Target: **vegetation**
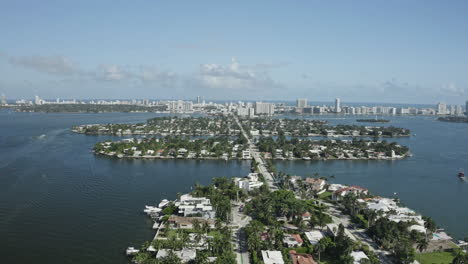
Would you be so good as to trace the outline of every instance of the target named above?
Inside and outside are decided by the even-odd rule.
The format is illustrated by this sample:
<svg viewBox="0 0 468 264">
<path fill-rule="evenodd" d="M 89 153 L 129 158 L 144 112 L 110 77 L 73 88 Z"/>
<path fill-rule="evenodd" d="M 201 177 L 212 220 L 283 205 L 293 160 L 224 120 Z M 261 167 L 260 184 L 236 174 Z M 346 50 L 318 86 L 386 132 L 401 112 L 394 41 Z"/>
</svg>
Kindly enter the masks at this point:
<svg viewBox="0 0 468 264">
<path fill-rule="evenodd" d="M 407 155 L 409 151 L 407 147 L 399 145 L 394 142 L 380 141 L 382 142 L 363 140 L 352 140 L 348 141 L 340 140 L 320 140 L 316 141 L 305 139 L 294 138 L 288 139 L 284 136 L 280 135 L 276 140 L 272 137 L 261 137 L 257 143 L 258 148 L 260 152 L 274 153 L 275 157 L 278 155 L 277 150 L 279 150 L 281 157 L 296 158 L 302 158 L 307 157 L 313 159 L 364 159 L 384 157 L 392 157 L 392 149 L 396 155 L 403 156 Z"/>
<path fill-rule="evenodd" d="M 243 128 L 248 131 L 253 130 L 259 130 L 260 134 L 265 136 L 276 135 L 281 135 L 305 137 L 310 136 L 339 136 L 362 137 L 387 137 L 410 136 L 410 130 L 391 126 L 387 127 L 371 127 L 352 125 L 338 125 L 334 126 L 328 125 L 326 121 L 301 119 L 279 119 L 257 118 L 252 119 L 241 120 Z"/>
<path fill-rule="evenodd" d="M 358 119 L 355 121 L 360 122 L 375 123 L 389 123 L 390 121 L 391 120 L 383 119 Z"/>
<path fill-rule="evenodd" d="M 468 117 L 464 116 L 451 116 L 449 117 L 439 117 L 438 120 L 441 121 L 449 122 L 462 123 L 468 123 Z"/>
<path fill-rule="evenodd" d="M 227 178 L 214 178 L 212 184 L 205 186 L 196 184 L 195 189 L 192 193 L 193 196 L 201 196 L 209 198 L 216 212 L 216 223 L 214 229 L 204 222 L 204 224 L 194 221 L 193 225 L 193 229 L 173 229 L 165 228 L 160 235 L 161 239 L 145 242 L 141 247 L 142 250 L 132 259 L 139 264 L 171 264 L 182 263 L 174 251 L 181 250 L 186 247 L 190 247 L 194 241 L 191 241 L 189 234 L 194 234 L 195 243 L 199 243 L 202 239 L 206 239 L 205 249 L 198 249 L 196 258 L 189 263 L 195 264 L 208 264 L 208 257 L 216 257 L 215 264 L 236 264 L 236 258 L 231 241 L 232 231 L 226 224 L 228 223 L 231 210 L 231 200 L 236 199 L 239 190 L 232 180 Z M 165 249 L 170 252 L 167 257 L 156 259 L 155 254 L 145 250 L 151 246 L 156 250 Z M 172 203 L 161 212 L 167 215 L 177 213 L 177 208 Z"/>
<path fill-rule="evenodd" d="M 166 158 L 170 157 L 175 158 L 233 158 L 242 157 L 242 151 L 248 147 L 244 142 L 243 137 L 239 137 L 235 139 L 225 136 L 193 139 L 183 136 L 167 136 L 162 138 L 152 138 L 128 139 L 114 142 L 108 141 L 95 144 L 94 149 L 95 153 L 112 156 L 133 157 L 145 157 L 149 158 L 153 157 Z"/>
<path fill-rule="evenodd" d="M 95 135 L 100 134 L 123 135 L 189 135 L 193 136 L 210 135 L 227 135 L 236 136 L 240 134 L 237 125 L 230 119 L 224 116 L 206 117 L 185 117 L 172 116 L 168 117 L 160 117 L 149 119 L 146 123 L 128 124 L 115 124 L 85 125 L 72 127 L 74 132 Z"/>
<path fill-rule="evenodd" d="M 445 251 L 441 252 L 423 253 L 417 254 L 417 260 L 422 264 L 443 264 L 458 263 L 453 261 L 457 255 L 457 253 L 452 251 Z M 461 254 L 462 258 L 465 257 L 465 262 L 457 262 L 460 263 L 464 263 L 464 264 L 468 263 L 468 259 L 467 259 L 465 254 Z M 461 260 L 460 256 L 458 260 Z"/>
</svg>

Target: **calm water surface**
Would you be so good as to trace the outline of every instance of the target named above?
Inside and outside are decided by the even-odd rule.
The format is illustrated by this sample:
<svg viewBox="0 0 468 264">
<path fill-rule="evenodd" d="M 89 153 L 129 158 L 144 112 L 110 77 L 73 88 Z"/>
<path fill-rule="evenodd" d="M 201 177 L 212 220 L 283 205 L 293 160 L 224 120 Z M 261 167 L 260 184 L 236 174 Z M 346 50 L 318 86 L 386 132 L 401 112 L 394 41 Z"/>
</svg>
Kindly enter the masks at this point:
<svg viewBox="0 0 468 264">
<path fill-rule="evenodd" d="M 2 263 L 127 263 L 122 251 L 129 245 L 139 245 L 144 241 L 152 238 L 151 221 L 140 212 L 145 204 L 156 203 L 163 198 L 175 198 L 177 192 L 188 192 L 195 182 L 209 183 L 212 177 L 245 175 L 249 169 L 249 162 L 199 161 L 131 161 L 110 159 L 94 156 L 90 151 L 95 142 L 111 138 L 106 136 L 85 136 L 71 133 L 69 129 L 72 125 L 93 123 L 142 122 L 156 114 L 49 114 L 0 112 L 0 251 L 2 255 Z M 452 234 L 462 237 L 468 233 L 468 184 L 455 176 L 459 168 L 468 168 L 468 125 L 438 122 L 429 117 L 394 117 L 390 125 L 400 126 L 412 129 L 416 136 L 397 140 L 410 147 L 414 157 L 400 161 L 381 161 L 277 162 L 278 168 L 292 174 L 309 176 L 316 172 L 324 176 L 335 175 L 335 182 L 361 185 L 368 188 L 374 193 L 386 196 L 397 195 L 404 203 L 422 213 L 431 216 Z M 340 119 L 330 116 L 324 118 L 333 123 L 354 123 L 355 117 Z"/>
<path fill-rule="evenodd" d="M 157 203 L 164 198 L 175 198 L 178 192 L 188 192 L 195 182 L 208 184 L 212 177 L 245 175 L 249 170 L 250 162 L 198 161 L 169 161 L 118 160 L 94 156 L 90 151 L 95 142 L 104 140 L 109 137 L 86 136 L 72 133 L 69 128 L 75 124 L 118 122 L 141 122 L 155 114 L 42 114 L 10 113 L 0 112 L 0 250 L 3 263 L 128 263 L 123 250 L 130 245 L 140 246 L 142 242 L 152 239 L 154 233 L 151 229 L 152 223 L 142 212 L 144 205 Z"/>
</svg>

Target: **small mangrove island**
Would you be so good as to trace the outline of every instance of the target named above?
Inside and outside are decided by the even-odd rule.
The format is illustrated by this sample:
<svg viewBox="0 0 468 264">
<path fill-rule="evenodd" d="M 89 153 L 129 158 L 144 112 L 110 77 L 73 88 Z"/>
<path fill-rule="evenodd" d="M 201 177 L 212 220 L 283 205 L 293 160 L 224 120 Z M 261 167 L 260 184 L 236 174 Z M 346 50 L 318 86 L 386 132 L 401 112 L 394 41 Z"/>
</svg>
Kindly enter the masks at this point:
<svg viewBox="0 0 468 264">
<path fill-rule="evenodd" d="M 441 121 L 447 122 L 462 123 L 468 123 L 468 117 L 462 116 L 451 116 L 449 117 L 439 117 L 438 120 Z"/>
<path fill-rule="evenodd" d="M 355 121 L 359 122 L 374 123 L 389 123 L 390 121 L 391 120 L 383 119 L 358 119 Z"/>
</svg>

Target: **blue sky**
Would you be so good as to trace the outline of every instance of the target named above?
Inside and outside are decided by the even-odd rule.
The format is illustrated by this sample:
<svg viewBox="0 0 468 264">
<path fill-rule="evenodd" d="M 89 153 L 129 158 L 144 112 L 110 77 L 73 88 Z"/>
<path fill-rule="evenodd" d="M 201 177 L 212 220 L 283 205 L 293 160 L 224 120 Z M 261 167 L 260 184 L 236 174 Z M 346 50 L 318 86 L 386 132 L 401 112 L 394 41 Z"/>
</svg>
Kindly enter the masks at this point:
<svg viewBox="0 0 468 264">
<path fill-rule="evenodd" d="M 192 98 L 198 95 L 210 99 L 292 100 L 298 97 L 305 97 L 312 101 L 330 101 L 337 97 L 350 102 L 435 103 L 439 101 L 461 104 L 468 99 L 468 1 L 395 0 L 391 1 L 118 1 L 0 1 L 0 91 L 9 98 L 32 97 L 37 94 L 45 98 Z"/>
</svg>

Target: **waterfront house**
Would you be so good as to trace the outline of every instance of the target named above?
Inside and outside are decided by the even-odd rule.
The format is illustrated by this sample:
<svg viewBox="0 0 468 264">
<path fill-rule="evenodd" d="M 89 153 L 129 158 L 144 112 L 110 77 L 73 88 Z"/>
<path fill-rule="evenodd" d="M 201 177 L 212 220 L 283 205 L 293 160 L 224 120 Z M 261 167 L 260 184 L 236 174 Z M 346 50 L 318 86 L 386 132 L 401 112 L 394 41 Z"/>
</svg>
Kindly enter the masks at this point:
<svg viewBox="0 0 468 264">
<path fill-rule="evenodd" d="M 326 191 L 325 190 L 326 181 L 322 179 L 314 178 L 306 178 L 305 181 L 305 183 L 309 190 L 310 190 L 315 193 L 320 194 Z"/>
<path fill-rule="evenodd" d="M 294 250 L 290 250 L 289 253 L 293 264 L 317 264 L 313 258 L 312 255 L 308 254 L 295 253 L 297 252 Z"/>
<path fill-rule="evenodd" d="M 251 154 L 249 150 L 243 150 L 242 153 L 242 159 L 251 159 Z"/>
<path fill-rule="evenodd" d="M 211 219 L 207 219 L 200 217 L 184 217 L 171 215 L 168 220 L 170 227 L 176 229 L 193 229 L 193 224 L 196 220 L 197 221 L 202 225 L 206 223 L 207 223 L 210 228 L 214 228 L 215 226 L 215 221 Z"/>
<path fill-rule="evenodd" d="M 180 214 L 184 216 L 199 215 L 205 218 L 211 219 L 215 219 L 215 211 L 213 208 L 209 199 L 205 197 L 194 197 L 189 194 L 183 194 L 180 198 L 175 204 L 178 208 Z"/>
<path fill-rule="evenodd" d="M 284 260 L 283 259 L 282 254 L 280 251 L 276 251 L 262 250 L 261 253 L 262 253 L 262 257 L 264 264 L 284 264 Z"/>
<path fill-rule="evenodd" d="M 182 263 L 187 263 L 190 261 L 194 260 L 196 257 L 196 250 L 194 249 L 183 248 L 182 250 L 178 251 L 173 251 L 174 254 L 181 259 Z M 170 251 L 171 250 L 165 249 L 161 249 L 157 252 L 156 259 L 164 258 L 168 256 Z"/>
<path fill-rule="evenodd" d="M 249 174 L 247 177 L 243 178 L 234 178 L 234 181 L 235 183 L 238 187 L 247 191 L 252 191 L 250 190 L 256 189 L 263 185 L 263 182 L 259 181 L 257 173 L 249 173 Z"/>
<path fill-rule="evenodd" d="M 332 197 L 333 200 L 340 200 L 349 194 L 353 194 L 357 196 L 364 194 L 364 195 L 368 193 L 368 190 L 364 188 L 357 186 L 349 186 L 351 187 L 346 187 L 333 192 Z"/>
</svg>

